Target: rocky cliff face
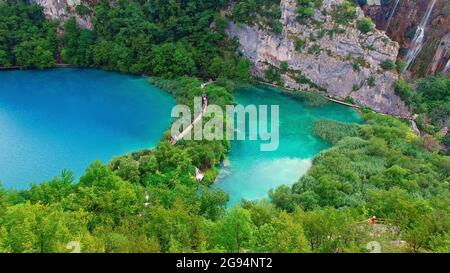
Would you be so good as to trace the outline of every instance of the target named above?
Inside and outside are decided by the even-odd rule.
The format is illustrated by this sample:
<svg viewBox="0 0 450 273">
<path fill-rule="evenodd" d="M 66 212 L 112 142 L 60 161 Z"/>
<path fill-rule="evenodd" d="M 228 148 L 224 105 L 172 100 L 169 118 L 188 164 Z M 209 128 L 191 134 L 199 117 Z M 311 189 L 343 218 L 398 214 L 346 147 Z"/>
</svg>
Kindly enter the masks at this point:
<svg viewBox="0 0 450 273">
<path fill-rule="evenodd" d="M 70 17 L 75 17 L 78 25 L 83 28 L 92 28 L 92 24 L 91 17 L 87 15 L 83 16 L 78 14 L 76 10 L 77 6 L 81 5 L 85 1 L 79 0 L 28 0 L 32 3 L 36 3 L 40 5 L 44 8 L 44 13 L 47 18 L 57 20 L 63 23 Z"/>
<path fill-rule="evenodd" d="M 401 47 L 400 52 L 400 58 L 405 58 L 413 43 L 411 43 L 418 26 L 432 1 L 430 0 L 383 0 L 380 5 L 364 5 L 363 9 L 366 15 L 372 17 L 376 23 L 377 28 L 381 30 L 385 30 L 388 36 L 399 43 Z M 425 38 L 423 46 L 419 54 L 412 65 L 409 69 L 415 77 L 421 77 L 430 74 L 434 74 L 442 72 L 448 73 L 448 69 L 445 68 L 450 59 L 450 52 L 449 48 L 450 40 L 450 1 L 446 0 L 436 0 L 429 20 L 425 29 Z"/>
<path fill-rule="evenodd" d="M 229 22 L 228 34 L 239 39 L 241 52 L 252 61 L 254 74 L 264 79 L 268 69 L 281 71 L 284 86 L 292 88 L 315 90 L 323 93 L 328 96 L 343 99 L 350 98 L 356 103 L 365 107 L 369 107 L 378 112 L 406 117 L 410 115 L 408 109 L 398 96 L 394 93 L 393 84 L 397 76 L 396 72 L 385 71 L 379 66 L 383 61 L 390 60 L 395 62 L 399 47 L 398 43 L 390 40 L 383 32 L 376 29 L 368 33 L 362 33 L 354 27 L 354 23 L 347 26 L 337 25 L 331 14 L 337 5 L 341 4 L 343 0 L 324 0 L 322 8 L 315 10 L 314 18 L 315 24 L 301 24 L 296 20 L 297 0 L 281 0 L 280 8 L 282 13 L 281 20 L 284 29 L 281 34 L 272 33 L 257 26 L 239 25 Z M 364 14 L 358 7 L 356 11 L 358 18 L 363 18 Z M 304 44 L 302 50 L 298 49 L 298 41 Z"/>
</svg>

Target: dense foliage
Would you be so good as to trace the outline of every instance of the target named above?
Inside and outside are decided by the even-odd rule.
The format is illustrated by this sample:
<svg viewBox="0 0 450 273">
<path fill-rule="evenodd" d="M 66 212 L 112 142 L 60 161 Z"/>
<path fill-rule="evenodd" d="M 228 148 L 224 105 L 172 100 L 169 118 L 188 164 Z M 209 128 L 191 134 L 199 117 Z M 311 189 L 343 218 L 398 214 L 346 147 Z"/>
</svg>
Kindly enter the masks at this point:
<svg viewBox="0 0 450 273">
<path fill-rule="evenodd" d="M 219 11 L 228 1 L 168 1 L 151 0 L 145 1 L 121 0 L 112 6 L 109 1 L 102 0 L 98 5 L 89 6 L 94 11 L 93 24 L 93 30 L 80 29 L 73 18 L 66 23 L 64 33 L 62 55 L 64 61 L 83 66 L 91 66 L 124 72 L 146 74 L 168 78 L 197 75 L 206 78 L 214 78 L 223 77 L 245 81 L 249 81 L 249 63 L 241 59 L 235 54 L 236 44 L 227 38 L 224 32 L 227 22 L 219 15 Z"/>
<path fill-rule="evenodd" d="M 438 135 L 441 129 L 449 126 L 450 108 L 450 76 L 440 75 L 435 76 L 429 76 L 423 79 L 418 80 L 412 85 L 403 80 L 400 80 L 395 83 L 395 91 L 419 116 L 416 121 L 421 130 L 429 134 L 434 135 L 441 139 L 445 135 Z"/>
</svg>

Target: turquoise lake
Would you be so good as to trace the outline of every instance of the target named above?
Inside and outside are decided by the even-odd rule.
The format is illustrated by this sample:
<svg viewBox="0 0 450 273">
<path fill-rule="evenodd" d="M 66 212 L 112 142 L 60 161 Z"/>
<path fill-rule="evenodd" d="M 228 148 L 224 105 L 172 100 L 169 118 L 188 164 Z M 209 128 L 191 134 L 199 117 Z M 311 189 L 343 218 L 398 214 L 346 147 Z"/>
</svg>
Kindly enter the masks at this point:
<svg viewBox="0 0 450 273">
<path fill-rule="evenodd" d="M 252 104 L 259 105 L 279 105 L 279 123 L 280 139 L 278 149 L 272 152 L 260 152 L 261 141 L 232 141 L 232 149 L 224 165 L 221 169 L 215 186 L 229 193 L 230 197 L 229 206 L 238 203 L 243 199 L 252 200 L 266 197 L 269 190 L 283 184 L 290 185 L 298 181 L 300 177 L 306 173 L 312 164 L 312 158 L 322 150 L 329 147 L 325 142 L 313 135 L 313 125 L 315 121 L 322 119 L 331 119 L 346 122 L 360 123 L 362 120 L 358 112 L 352 108 L 332 103 L 328 103 L 320 107 L 310 107 L 298 99 L 267 88 L 259 87 L 250 87 L 240 89 L 235 92 L 235 101 L 244 106 Z"/>
<path fill-rule="evenodd" d="M 0 180 L 6 188 L 26 188 L 30 182 L 37 183 L 48 180 L 60 174 L 63 169 L 72 170 L 77 177 L 83 174 L 87 166 L 94 160 L 98 159 L 106 163 L 115 156 L 144 148 L 154 147 L 162 137 L 164 131 L 168 129 L 171 121 L 170 114 L 175 101 L 169 94 L 149 84 L 145 78 L 91 69 L 63 69 L 37 71 L 0 71 Z"/>
<path fill-rule="evenodd" d="M 60 174 L 63 169 L 70 169 L 78 178 L 91 162 L 98 159 L 106 163 L 116 156 L 141 149 L 154 147 L 160 140 L 165 130 L 169 129 L 171 120 L 170 113 L 176 101 L 169 94 L 148 83 L 145 78 L 91 69 L 79 69 L 66 68 L 40 71 L 0 71 L 0 180 L 6 188 L 25 189 L 31 182 L 36 183 L 48 180 Z M 260 141 L 232 141 L 232 150 L 220 172 L 218 179 L 214 187 L 219 187 L 230 194 L 230 205 L 240 202 L 244 198 L 248 200 L 257 199 L 266 197 L 269 190 L 283 184 L 291 185 L 307 172 L 315 155 L 329 146 L 313 135 L 312 128 L 315 121 L 322 119 L 332 119 L 347 122 L 361 122 L 361 118 L 355 109 L 335 104 L 329 103 L 321 107 L 310 107 L 299 100 L 281 93 L 262 87 L 248 87 L 237 90 L 234 94 L 236 102 L 243 105 L 280 105 L 280 140 L 278 150 L 271 152 L 260 152 Z"/>
</svg>

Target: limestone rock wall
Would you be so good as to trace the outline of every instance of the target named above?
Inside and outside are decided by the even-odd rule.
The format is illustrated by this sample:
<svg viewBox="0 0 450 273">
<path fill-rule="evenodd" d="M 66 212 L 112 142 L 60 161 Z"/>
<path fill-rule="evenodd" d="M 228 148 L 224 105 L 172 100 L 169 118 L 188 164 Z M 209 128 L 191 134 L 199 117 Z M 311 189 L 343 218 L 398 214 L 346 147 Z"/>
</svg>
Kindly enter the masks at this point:
<svg viewBox="0 0 450 273">
<path fill-rule="evenodd" d="M 82 4 L 83 0 L 28 0 L 32 3 L 36 3 L 40 5 L 44 8 L 44 13 L 47 18 L 57 20 L 63 23 L 70 17 L 75 17 L 78 25 L 83 28 L 92 28 L 92 22 L 90 16 L 81 16 L 77 14 L 76 10 L 76 6 Z"/>
<path fill-rule="evenodd" d="M 394 93 L 393 84 L 398 76 L 396 72 L 385 71 L 379 66 L 384 60 L 396 61 L 399 45 L 387 37 L 384 32 L 377 30 L 364 34 L 353 26 L 339 26 L 340 32 L 329 36 L 329 30 L 335 30 L 337 26 L 330 14 L 335 6 L 341 3 L 341 0 L 324 0 L 322 9 L 315 10 L 314 20 L 320 24 L 301 24 L 296 21 L 297 0 L 281 0 L 280 8 L 282 13 L 281 20 L 283 27 L 283 32 L 279 34 L 269 32 L 256 26 L 240 25 L 230 22 L 227 32 L 229 36 L 239 38 L 241 52 L 252 61 L 254 74 L 264 79 L 265 71 L 271 67 L 280 68 L 281 62 L 287 62 L 289 67 L 288 72 L 282 74 L 285 86 L 293 88 L 316 90 L 326 90 L 325 95 L 341 99 L 352 98 L 354 102 L 364 107 L 369 107 L 378 112 L 406 117 L 410 115 L 408 109 L 398 96 Z M 295 49 L 296 38 L 305 41 L 305 46 L 300 52 Z M 363 11 L 357 7 L 357 13 L 358 19 L 364 17 Z M 355 63 L 362 63 L 359 68 L 355 70 Z M 312 52 L 311 47 L 317 49 Z"/>
</svg>

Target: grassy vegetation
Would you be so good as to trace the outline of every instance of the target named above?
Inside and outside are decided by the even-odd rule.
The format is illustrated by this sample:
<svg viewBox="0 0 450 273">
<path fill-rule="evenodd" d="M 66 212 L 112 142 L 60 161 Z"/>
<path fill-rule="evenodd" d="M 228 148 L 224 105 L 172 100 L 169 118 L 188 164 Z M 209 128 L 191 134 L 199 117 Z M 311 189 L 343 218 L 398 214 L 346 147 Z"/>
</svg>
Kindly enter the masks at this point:
<svg viewBox="0 0 450 273">
<path fill-rule="evenodd" d="M 298 52 L 301 52 L 304 47 L 305 47 L 305 41 L 301 39 L 297 38 L 294 43 L 295 50 Z"/>
<path fill-rule="evenodd" d="M 415 135 L 406 123 L 394 118 L 378 115 L 367 111 L 364 113 L 365 125 L 352 125 L 331 121 L 319 121 L 314 128 L 317 135 L 334 145 L 331 149 L 324 151 L 315 158 L 313 166 L 306 175 L 290 188 L 283 186 L 271 193 L 272 202 L 278 207 L 287 211 L 296 211 L 298 206 L 305 211 L 324 213 L 331 207 L 335 208 L 342 219 L 338 226 L 344 225 L 350 236 L 354 234 L 358 220 L 374 216 L 386 219 L 385 229 L 389 230 L 398 229 L 398 233 L 390 233 L 388 240 L 405 240 L 407 243 L 402 251 L 448 251 L 448 243 L 450 227 L 448 176 L 450 172 L 450 158 L 427 151 L 424 147 L 424 141 Z M 355 214 L 346 217 L 350 211 Z M 336 238 L 329 241 L 340 241 Z M 345 246 L 352 245 L 348 241 Z"/>
</svg>

